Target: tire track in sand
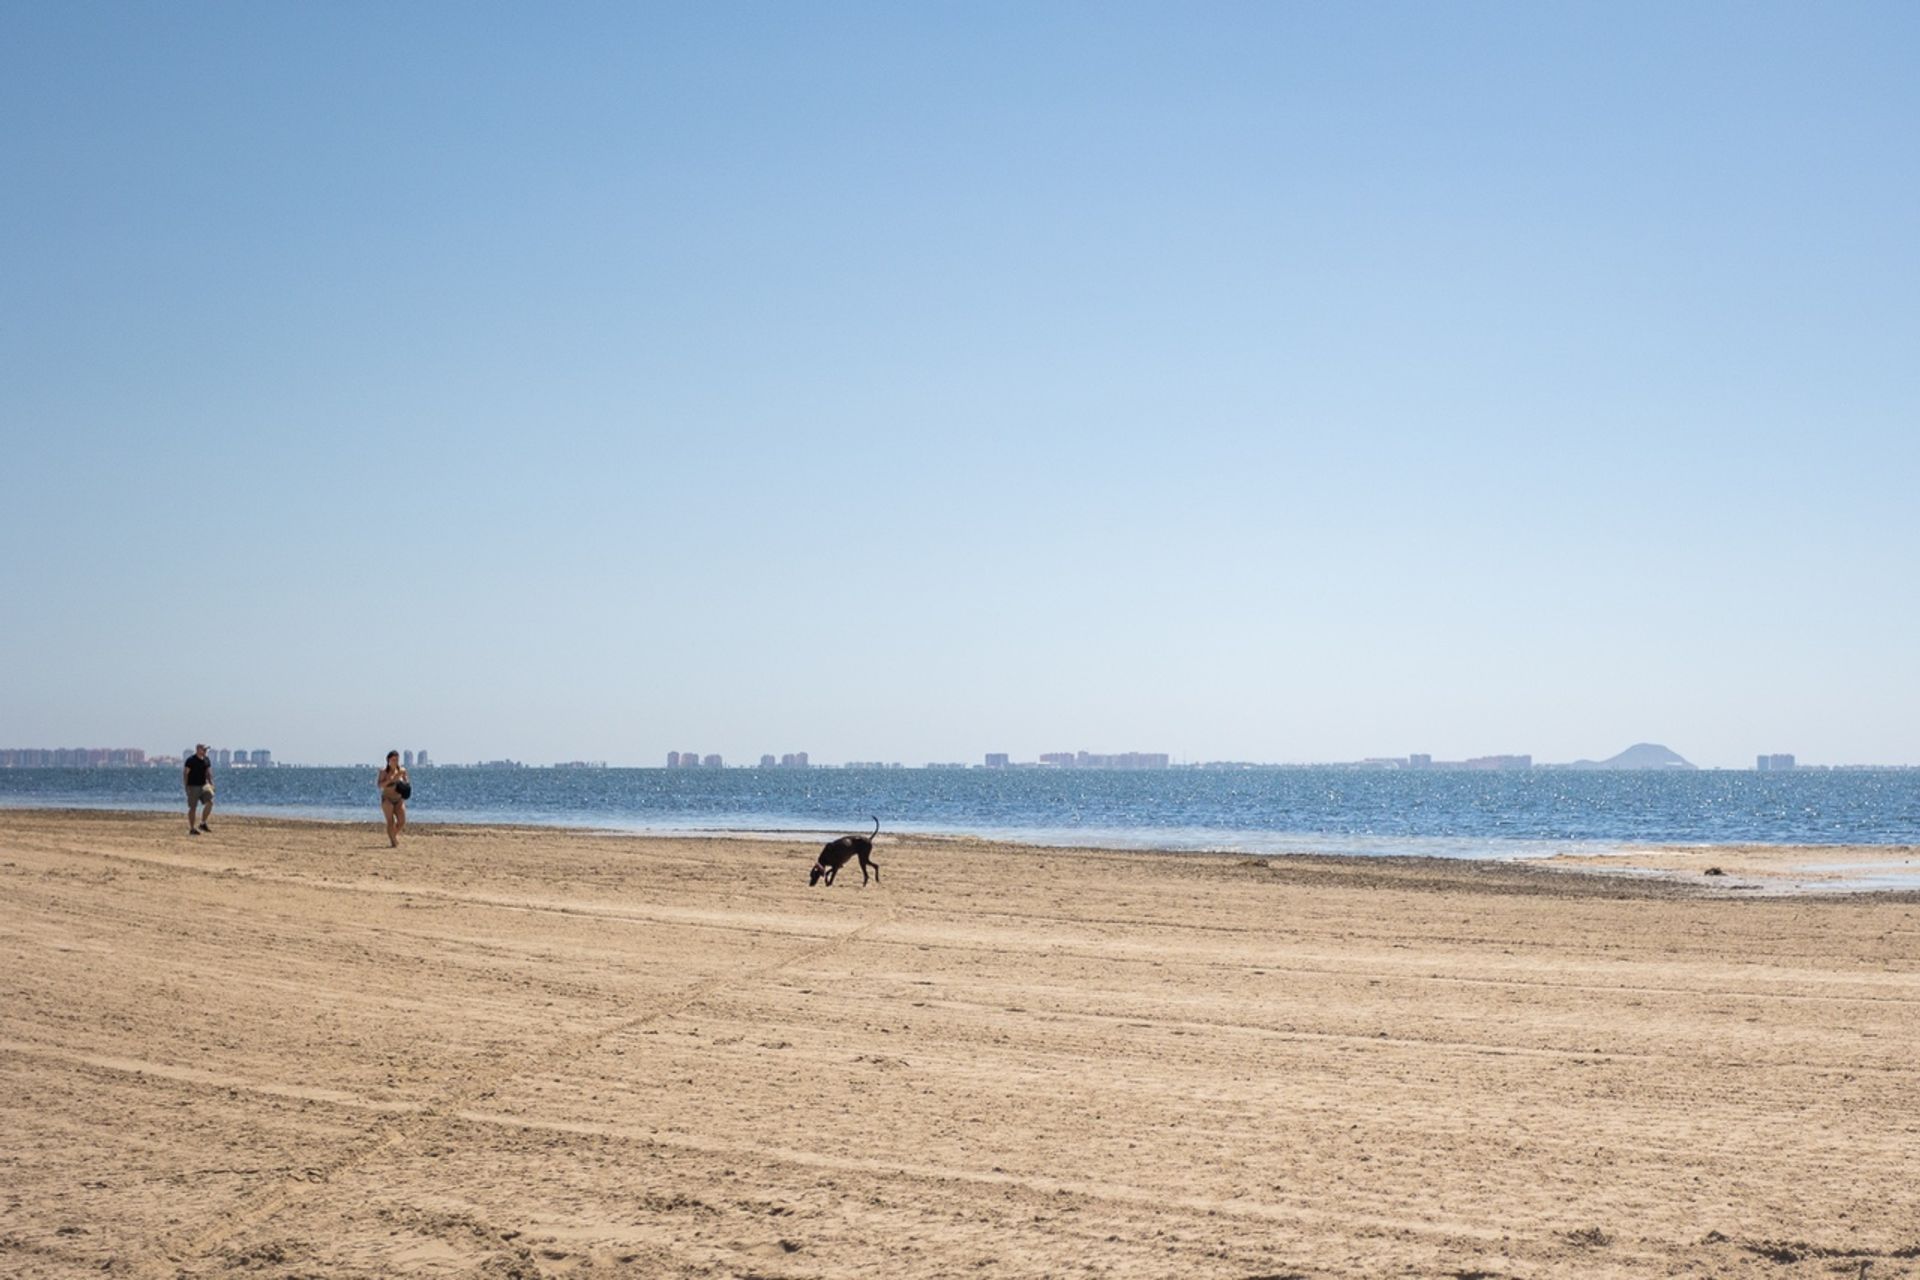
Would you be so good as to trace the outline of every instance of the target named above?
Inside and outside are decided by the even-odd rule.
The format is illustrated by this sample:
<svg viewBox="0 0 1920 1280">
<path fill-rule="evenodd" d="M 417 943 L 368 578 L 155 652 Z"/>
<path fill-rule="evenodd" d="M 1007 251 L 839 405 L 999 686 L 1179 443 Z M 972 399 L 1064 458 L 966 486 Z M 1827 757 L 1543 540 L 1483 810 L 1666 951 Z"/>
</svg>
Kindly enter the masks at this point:
<svg viewBox="0 0 1920 1280">
<path fill-rule="evenodd" d="M 609 1038 L 678 1015 L 727 987 L 835 954 L 898 919 L 898 911 L 890 896 L 880 889 L 882 912 L 855 927 L 770 961 L 698 983 L 664 1003 L 604 1028 L 562 1037 L 542 1051 L 490 1071 L 465 1077 L 421 1110 L 378 1123 L 339 1156 L 262 1186 L 198 1227 L 181 1229 L 159 1238 L 152 1253 L 133 1268 L 132 1275 L 167 1280 L 189 1264 L 215 1252 L 237 1236 L 265 1222 L 345 1174 L 387 1154 L 398 1152 L 461 1117 L 461 1112 L 519 1076 L 578 1059 Z"/>
</svg>

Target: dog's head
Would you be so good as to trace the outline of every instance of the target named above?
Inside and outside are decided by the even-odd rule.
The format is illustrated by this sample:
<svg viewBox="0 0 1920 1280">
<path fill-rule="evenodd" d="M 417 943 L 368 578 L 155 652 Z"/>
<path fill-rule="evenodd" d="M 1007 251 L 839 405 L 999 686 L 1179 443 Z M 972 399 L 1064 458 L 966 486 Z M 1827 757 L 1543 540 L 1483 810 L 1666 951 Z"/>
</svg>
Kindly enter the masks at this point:
<svg viewBox="0 0 1920 1280">
<path fill-rule="evenodd" d="M 809 883 L 810 887 L 816 885 L 824 874 L 826 869 L 823 864 L 816 862 L 812 867 L 809 874 Z"/>
</svg>

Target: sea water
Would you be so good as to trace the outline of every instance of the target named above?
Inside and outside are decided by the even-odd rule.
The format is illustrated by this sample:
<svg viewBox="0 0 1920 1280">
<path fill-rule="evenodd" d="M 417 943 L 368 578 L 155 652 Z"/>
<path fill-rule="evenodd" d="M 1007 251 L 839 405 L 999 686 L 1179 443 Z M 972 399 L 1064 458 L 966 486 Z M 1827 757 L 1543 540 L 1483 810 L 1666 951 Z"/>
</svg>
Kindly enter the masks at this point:
<svg viewBox="0 0 1920 1280">
<path fill-rule="evenodd" d="M 414 771 L 414 821 L 507 822 L 633 831 L 813 833 L 864 830 L 876 814 L 887 832 L 978 835 L 1031 843 L 1264 853 L 1300 851 L 1490 857 L 1647 844 L 1920 844 L 1920 771 L 1658 772 L 1537 770 L 1506 772 L 1394 771 L 1329 768 L 1179 769 L 1131 771 L 1088 769 L 569 769 L 437 767 Z M 378 821 L 373 767 L 229 769 L 217 773 L 218 812 Z M 184 807 L 175 769 L 0 770 L 0 805 L 162 810 Z"/>
</svg>

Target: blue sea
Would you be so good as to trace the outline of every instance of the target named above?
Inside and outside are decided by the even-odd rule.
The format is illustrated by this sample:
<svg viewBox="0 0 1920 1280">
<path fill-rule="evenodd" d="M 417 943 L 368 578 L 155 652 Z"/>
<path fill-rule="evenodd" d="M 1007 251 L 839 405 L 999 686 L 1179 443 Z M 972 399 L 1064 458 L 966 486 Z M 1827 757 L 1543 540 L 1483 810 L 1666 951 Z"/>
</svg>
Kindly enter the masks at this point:
<svg viewBox="0 0 1920 1280">
<path fill-rule="evenodd" d="M 1920 844 L 1920 771 L 1676 772 L 1400 772 L 1329 768 L 1119 771 L 1088 769 L 1034 770 L 810 769 L 803 770 L 505 769 L 443 767 L 414 771 L 413 821 L 506 822 L 629 831 L 813 833 L 864 830 L 876 814 L 887 832 L 986 836 L 1027 843 L 1260 853 L 1312 852 L 1501 858 L 1572 849 L 1596 850 L 1642 844 Z M 297 768 L 221 771 L 217 777 L 220 812 L 378 822 L 373 769 Z M 171 810 L 182 806 L 177 769 L 0 770 L 0 806 Z"/>
</svg>

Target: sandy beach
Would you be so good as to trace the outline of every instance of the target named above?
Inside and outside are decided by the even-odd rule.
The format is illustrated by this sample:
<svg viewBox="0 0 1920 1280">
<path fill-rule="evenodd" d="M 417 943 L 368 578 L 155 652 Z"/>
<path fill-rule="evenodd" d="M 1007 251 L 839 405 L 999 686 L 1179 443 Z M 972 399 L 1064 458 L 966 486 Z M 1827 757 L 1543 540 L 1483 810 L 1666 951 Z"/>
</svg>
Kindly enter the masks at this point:
<svg viewBox="0 0 1920 1280">
<path fill-rule="evenodd" d="M 807 889 L 815 843 L 419 825 L 397 852 L 376 827 L 216 816 L 214 833 L 189 840 L 173 815 L 11 812 L 0 846 L 0 1272 L 8 1276 L 943 1276 L 1920 1277 L 1920 894 L 1741 895 L 1693 872 L 1657 879 L 1490 863 L 1101 853 L 881 837 L 882 885 Z M 1867 860 L 1825 849 L 1794 865 Z"/>
</svg>

